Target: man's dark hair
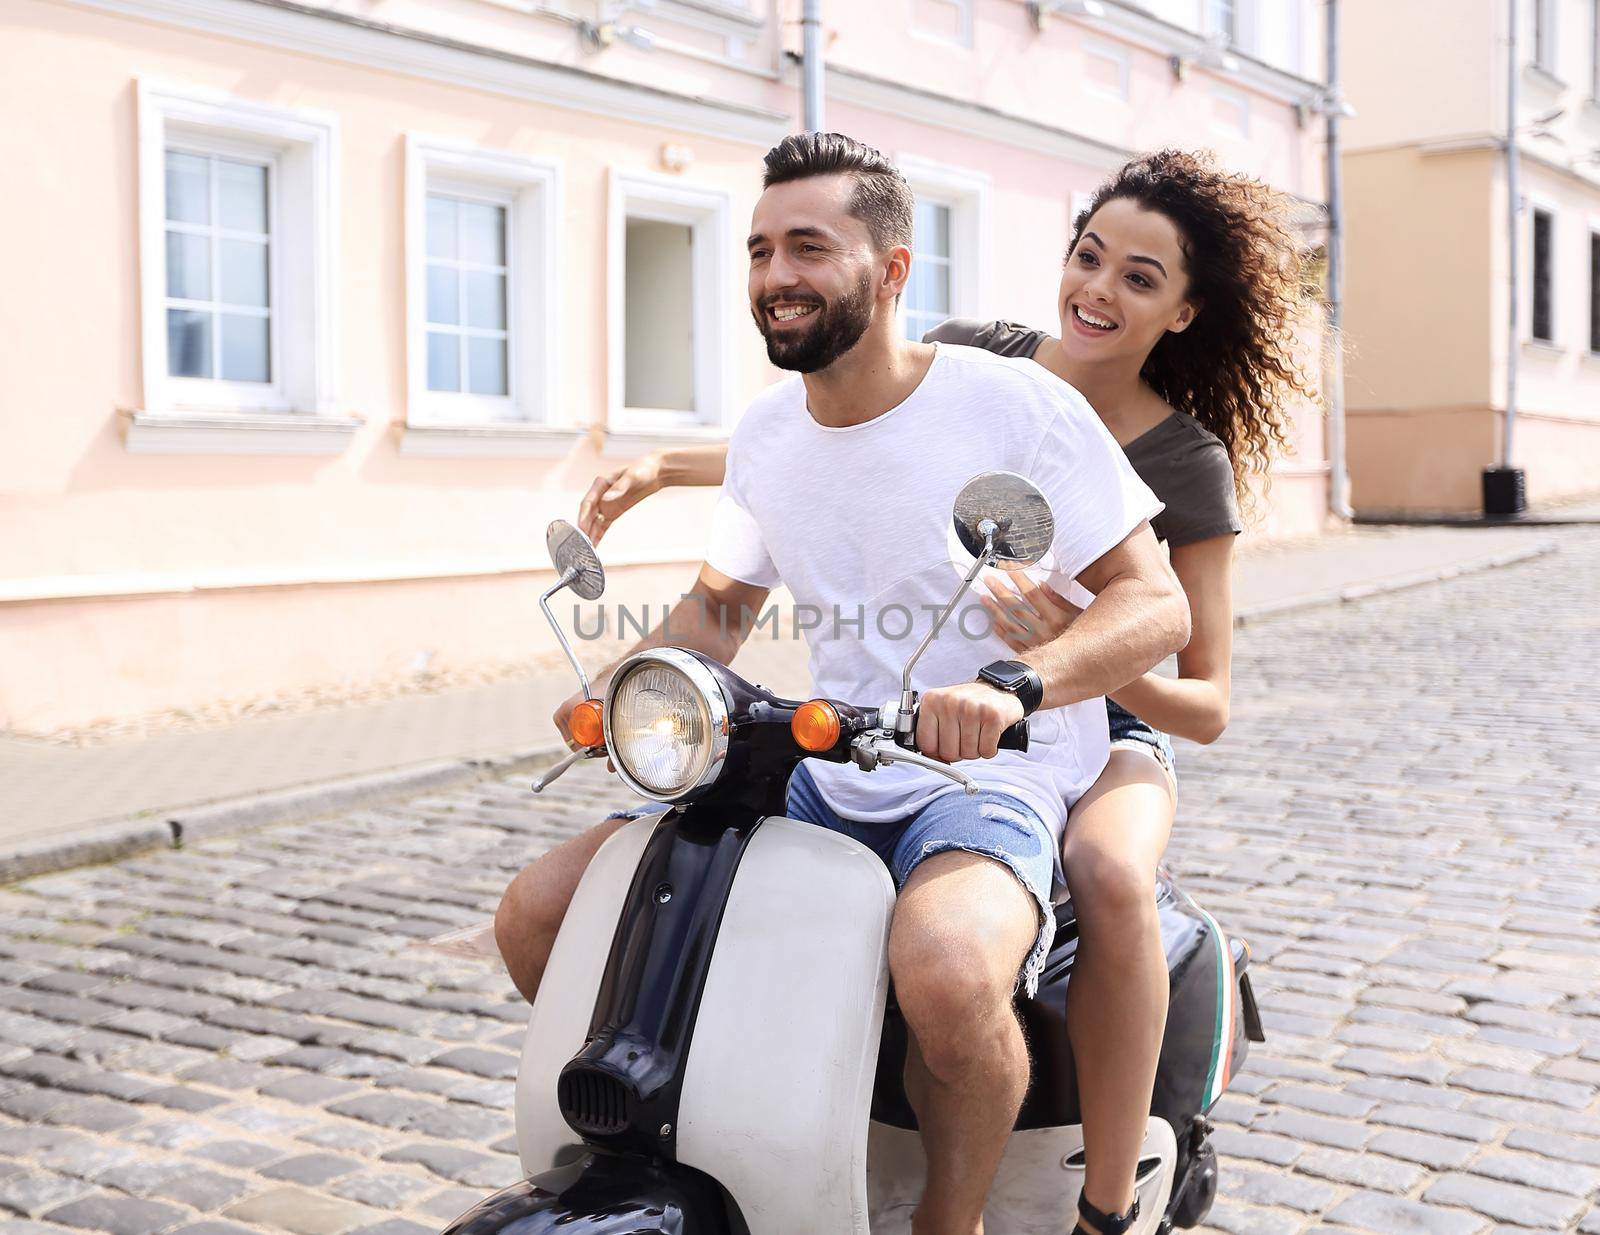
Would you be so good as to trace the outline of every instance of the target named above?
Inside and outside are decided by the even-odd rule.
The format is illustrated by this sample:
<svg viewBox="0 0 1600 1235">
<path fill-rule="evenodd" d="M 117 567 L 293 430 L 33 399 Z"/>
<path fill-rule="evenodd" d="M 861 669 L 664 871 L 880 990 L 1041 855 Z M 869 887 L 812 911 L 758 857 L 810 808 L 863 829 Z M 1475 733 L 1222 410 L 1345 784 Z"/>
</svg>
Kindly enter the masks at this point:
<svg viewBox="0 0 1600 1235">
<path fill-rule="evenodd" d="M 848 204 L 849 213 L 867 225 L 874 247 L 881 251 L 900 245 L 912 245 L 914 196 L 909 185 L 897 168 L 879 151 L 843 134 L 807 132 L 788 136 L 766 154 L 763 188 L 813 177 L 840 174 L 852 175 L 856 183 Z"/>
</svg>

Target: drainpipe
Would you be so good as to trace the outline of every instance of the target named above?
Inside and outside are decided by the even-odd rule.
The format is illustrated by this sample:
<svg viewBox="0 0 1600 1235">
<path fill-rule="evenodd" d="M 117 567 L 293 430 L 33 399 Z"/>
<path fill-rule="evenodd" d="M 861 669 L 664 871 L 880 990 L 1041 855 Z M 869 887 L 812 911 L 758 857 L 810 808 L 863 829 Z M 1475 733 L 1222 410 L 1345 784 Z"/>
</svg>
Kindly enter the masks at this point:
<svg viewBox="0 0 1600 1235">
<path fill-rule="evenodd" d="M 807 131 L 821 132 L 824 125 L 824 106 L 823 89 L 824 67 L 821 15 L 821 0 L 803 0 L 802 17 L 803 47 L 802 69 L 803 77 L 803 115 L 804 127 Z"/>
<path fill-rule="evenodd" d="M 1330 466 L 1329 511 L 1338 518 L 1349 521 L 1354 515 L 1347 498 L 1348 488 L 1345 424 L 1344 371 L 1342 340 L 1343 240 L 1343 215 L 1340 136 L 1341 103 L 1340 79 L 1339 0 L 1326 0 L 1326 98 L 1329 103 L 1326 119 L 1328 236 L 1327 243 L 1327 296 L 1332 354 L 1329 375 L 1327 441 Z"/>
<path fill-rule="evenodd" d="M 1507 0 L 1508 19 L 1507 108 L 1505 149 L 1507 194 L 1509 286 L 1506 344 L 1506 401 L 1499 466 L 1485 468 L 1482 475 L 1483 514 L 1487 517 L 1506 517 L 1526 511 L 1526 484 L 1524 471 L 1513 466 L 1513 433 L 1517 407 L 1519 350 L 1520 234 L 1521 199 L 1519 177 L 1518 125 L 1520 68 L 1518 40 L 1520 17 L 1518 0 Z"/>
</svg>

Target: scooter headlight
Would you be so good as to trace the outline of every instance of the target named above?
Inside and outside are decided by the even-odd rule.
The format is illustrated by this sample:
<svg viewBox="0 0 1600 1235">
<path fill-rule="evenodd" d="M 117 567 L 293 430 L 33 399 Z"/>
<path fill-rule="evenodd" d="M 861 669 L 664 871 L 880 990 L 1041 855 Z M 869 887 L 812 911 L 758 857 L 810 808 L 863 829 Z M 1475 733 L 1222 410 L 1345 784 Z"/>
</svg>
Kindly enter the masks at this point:
<svg viewBox="0 0 1600 1235">
<path fill-rule="evenodd" d="M 718 679 L 696 658 L 680 649 L 666 648 L 641 652 L 619 667 L 607 695 L 604 718 L 606 746 L 621 777 L 638 792 L 657 801 L 677 801 L 712 783 L 720 772 L 727 751 L 729 708 Z"/>
</svg>

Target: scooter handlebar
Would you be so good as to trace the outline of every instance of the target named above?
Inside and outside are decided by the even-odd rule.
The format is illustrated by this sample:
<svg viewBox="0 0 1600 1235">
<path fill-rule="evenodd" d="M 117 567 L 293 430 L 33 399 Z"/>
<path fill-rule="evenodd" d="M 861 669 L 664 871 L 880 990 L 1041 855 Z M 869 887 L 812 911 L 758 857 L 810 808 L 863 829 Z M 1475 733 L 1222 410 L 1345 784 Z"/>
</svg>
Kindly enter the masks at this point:
<svg viewBox="0 0 1600 1235">
<path fill-rule="evenodd" d="M 1029 721 L 1026 717 L 1006 728 L 1001 734 L 998 741 L 998 750 L 1014 750 L 1020 752 L 1027 752 L 1029 748 L 1030 733 Z M 913 735 L 916 730 L 916 715 L 914 712 L 911 729 Z M 903 746 L 910 741 L 910 737 L 898 740 Z"/>
<path fill-rule="evenodd" d="M 1000 736 L 998 744 L 999 749 L 1026 752 L 1029 748 L 1029 720 L 1025 718 L 1005 729 Z"/>
</svg>

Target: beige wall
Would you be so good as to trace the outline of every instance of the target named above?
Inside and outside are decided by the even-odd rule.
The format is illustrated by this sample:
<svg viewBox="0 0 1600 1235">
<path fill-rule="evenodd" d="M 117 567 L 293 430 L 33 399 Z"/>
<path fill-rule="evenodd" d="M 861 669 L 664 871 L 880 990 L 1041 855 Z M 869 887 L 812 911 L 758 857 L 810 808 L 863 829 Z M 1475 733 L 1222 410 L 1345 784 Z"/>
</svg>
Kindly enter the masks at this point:
<svg viewBox="0 0 1600 1235">
<path fill-rule="evenodd" d="M 570 108 L 352 62 L 331 32 L 325 55 L 47 0 L 0 0 L 0 112 L 29 119 L 8 132 L 9 165 L 27 190 L 0 194 L 0 235 L 22 239 L 8 249 L 0 335 L 18 362 L 0 368 L 0 728 L 43 731 L 119 716 L 407 677 L 423 664 L 437 673 L 554 652 L 532 600 L 545 571 L 542 530 L 553 517 L 570 517 L 593 477 L 646 445 L 602 446 L 608 396 L 607 214 L 612 170 L 660 174 L 663 145 L 689 149 L 682 183 L 728 195 L 731 250 L 722 292 L 729 307 L 730 405 L 740 406 L 774 375 L 747 320 L 739 235 L 755 197 L 765 143 Z M 340 387 L 336 410 L 366 423 L 343 452 L 327 456 L 130 454 L 125 445 L 129 414 L 142 408 L 136 82 L 145 78 L 329 115 L 337 119 L 336 318 Z M 398 450 L 407 414 L 404 225 L 406 134 L 547 158 L 561 166 L 558 404 L 568 422 L 596 427 L 552 457 L 427 458 Z M 919 156 L 987 176 L 993 278 L 987 311 L 1054 327 L 1054 295 L 1072 193 L 1092 189 L 1115 154 L 1040 152 L 866 104 L 830 101 L 830 122 L 897 155 Z M 737 71 L 680 56 L 621 49 L 584 61 L 568 28 L 534 22 L 478 0 L 386 1 L 362 10 L 375 21 L 452 21 L 454 33 L 621 77 L 645 66 L 658 83 L 751 107 L 753 130 L 795 103 L 793 86 L 762 74 L 763 43 Z M 710 492 L 661 494 L 646 517 L 622 522 L 604 545 L 617 598 L 672 600 L 701 554 Z M 1313 198 L 1314 140 L 1282 102 L 1257 101 L 1253 142 L 1232 151 L 1241 168 Z M 1303 452 L 1280 478 L 1260 527 L 1286 536 L 1319 530 L 1326 503 L 1319 420 L 1308 411 L 1298 423 Z M 1186 134 L 1175 127 L 1162 65 L 1120 134 L 1130 141 L 1213 145 L 1211 119 L 1198 113 Z M 1179 101 L 1203 95 L 1206 75 L 1194 74 Z M 265 21 L 287 20 L 279 9 L 243 5 Z M 1062 116 L 1094 132 L 1098 118 Z M 1126 104 L 1090 103 L 1120 117 Z"/>
<path fill-rule="evenodd" d="M 1343 92 L 1358 113 L 1341 124 L 1341 138 L 1348 153 L 1409 143 L 1441 140 L 1503 127 L 1503 105 L 1492 84 L 1504 76 L 1503 0 L 1401 0 L 1395 4 L 1366 1 L 1340 5 Z"/>
<path fill-rule="evenodd" d="M 1349 155 L 1344 162 L 1348 252 L 1345 294 L 1346 403 L 1355 411 L 1466 406 L 1488 402 L 1493 338 L 1487 291 L 1491 275 L 1493 155 L 1490 151 L 1430 155 L 1406 148 Z"/>
</svg>

